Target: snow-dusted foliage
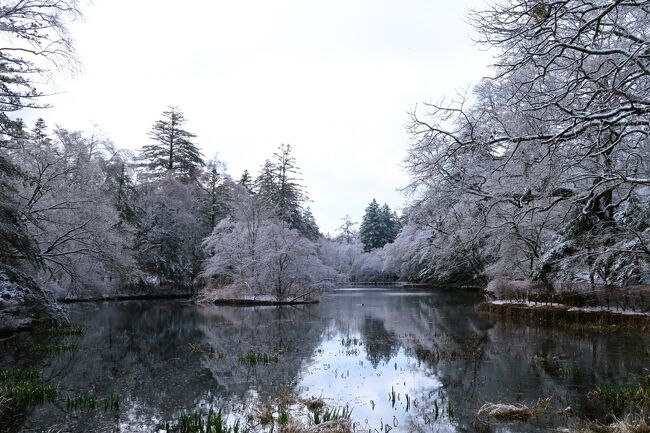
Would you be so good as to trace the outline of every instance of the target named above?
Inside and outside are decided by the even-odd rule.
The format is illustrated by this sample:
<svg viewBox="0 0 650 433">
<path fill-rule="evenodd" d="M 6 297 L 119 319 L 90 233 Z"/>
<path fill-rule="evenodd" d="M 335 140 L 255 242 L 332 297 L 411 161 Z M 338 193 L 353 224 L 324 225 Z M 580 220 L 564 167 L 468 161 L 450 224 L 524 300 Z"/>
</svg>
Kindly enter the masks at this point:
<svg viewBox="0 0 650 433">
<path fill-rule="evenodd" d="M 153 276 L 159 284 L 171 284 L 189 286 L 200 271 L 200 264 L 204 256 L 200 244 L 202 240 L 209 232 L 208 224 L 202 220 L 201 190 L 196 183 L 185 183 L 170 174 L 163 178 L 141 184 L 138 189 L 137 220 L 137 232 L 135 253 L 141 269 L 147 274 Z"/>
<path fill-rule="evenodd" d="M 384 253 L 383 249 L 376 249 L 370 252 L 365 252 L 361 243 L 347 243 L 340 240 L 333 240 L 322 237 L 319 241 L 319 255 L 324 263 L 335 271 L 336 280 L 340 283 L 355 282 L 363 282 L 383 280 L 392 276 L 392 273 L 387 274 L 384 271 Z"/>
<path fill-rule="evenodd" d="M 398 275 L 400 279 L 407 280 L 419 280 L 424 277 L 421 273 L 429 262 L 432 231 L 424 227 L 414 224 L 409 223 L 404 225 L 394 241 L 384 247 L 384 252 L 385 260 L 383 266 L 384 271 Z"/>
<path fill-rule="evenodd" d="M 322 238 L 318 241 L 319 251 L 319 255 L 323 263 L 330 267 L 336 272 L 335 276 L 337 281 L 342 283 L 354 280 L 353 276 L 359 267 L 359 263 L 364 253 L 362 244 L 356 243 L 348 243 L 326 238 Z"/>
<path fill-rule="evenodd" d="M 411 190 L 418 198 L 412 206 L 412 223 L 432 233 L 428 262 L 421 270 L 435 280 L 453 269 L 473 269 L 474 277 L 539 280 L 549 285 L 554 281 L 589 279 L 592 283 L 627 284 L 647 281 L 650 246 L 647 218 L 650 199 L 650 132 L 648 118 L 650 111 L 650 59 L 647 55 L 650 15 L 646 3 L 579 0 L 555 3 L 508 0 L 473 13 L 470 18 L 483 37 L 483 43 L 497 54 L 494 77 L 474 88 L 473 97 L 450 103 L 427 105 L 427 112 L 414 113 L 410 126 L 413 142 L 406 161 L 412 177 Z"/>
<path fill-rule="evenodd" d="M 209 257 L 205 261 L 203 276 L 212 279 L 206 293 L 206 297 L 260 298 L 264 299 L 270 297 L 277 301 L 297 301 L 311 299 L 323 288 L 330 284 L 335 278 L 334 271 L 322 263 L 318 255 L 317 244 L 308 239 L 295 229 L 291 229 L 286 222 L 278 218 L 263 198 L 251 194 L 241 186 L 233 190 L 232 204 L 233 214 L 219 222 L 212 233 L 203 243 Z"/>
<path fill-rule="evenodd" d="M 373 199 L 366 209 L 363 218 L 359 231 L 359 237 L 367 253 L 377 248 L 381 248 L 388 243 L 393 242 L 399 230 L 399 220 L 396 214 L 385 203 L 381 208 L 375 198 Z"/>
<path fill-rule="evenodd" d="M 113 197 L 106 174 L 106 168 L 119 156 L 108 141 L 59 128 L 52 134 L 48 134 L 43 121 L 39 120 L 31 133 L 25 132 L 22 138 L 17 140 L 10 155 L 24 177 L 23 181 L 16 184 L 17 196 L 20 200 L 22 213 L 30 234 L 37 246 L 37 257 L 44 271 L 40 273 L 40 281 L 50 286 L 77 289 L 93 284 L 103 275 L 115 273 L 124 274 L 133 265 L 129 251 L 132 233 L 127 224 L 120 224 L 120 216 L 113 201 Z"/>
</svg>

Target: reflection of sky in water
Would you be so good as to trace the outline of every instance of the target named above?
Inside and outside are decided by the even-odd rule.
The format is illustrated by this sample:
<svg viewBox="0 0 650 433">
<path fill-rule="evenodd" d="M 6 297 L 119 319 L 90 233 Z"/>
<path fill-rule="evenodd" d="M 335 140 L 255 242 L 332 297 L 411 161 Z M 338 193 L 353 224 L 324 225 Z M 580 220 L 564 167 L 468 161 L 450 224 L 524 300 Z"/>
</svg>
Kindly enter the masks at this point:
<svg viewBox="0 0 650 433">
<path fill-rule="evenodd" d="M 328 403 L 337 406 L 349 405 L 352 410 L 352 418 L 361 430 L 374 429 L 380 430 L 381 426 L 389 425 L 393 431 L 412 431 L 408 421 L 413 418 L 415 422 L 425 423 L 421 413 L 427 410 L 421 406 L 428 404 L 417 398 L 424 395 L 428 396 L 442 391 L 440 380 L 423 366 L 418 366 L 417 360 L 407 356 L 403 348 L 399 348 L 390 358 L 382 360 L 373 366 L 360 333 L 349 334 L 345 335 L 339 332 L 329 332 L 316 350 L 313 360 L 306 365 L 298 383 L 299 391 L 303 397 L 324 397 Z M 394 390 L 396 398 L 393 406 L 390 394 Z M 407 394 L 410 399 L 407 412 Z"/>
<path fill-rule="evenodd" d="M 383 425 L 398 425 L 392 432 L 436 432 L 475 431 L 476 412 L 485 401 L 531 402 L 541 397 L 555 396 L 552 412 L 570 405 L 576 413 L 597 417 L 606 413 L 586 395 L 595 386 L 627 383 L 647 368 L 650 340 L 645 336 L 616 333 L 582 335 L 562 330 L 494 322 L 478 316 L 472 310 L 481 297 L 463 292 L 400 290 L 393 288 L 364 288 L 335 291 L 316 306 L 251 308 L 199 306 L 175 302 L 143 302 L 84 304 L 71 307 L 72 321 L 87 326 L 84 336 L 71 338 L 79 350 L 35 359 L 47 379 L 59 384 L 64 396 L 86 391 L 100 397 L 117 390 L 122 398 L 120 414 L 67 413 L 61 403 L 30 409 L 17 432 L 63 431 L 76 433 L 99 432 L 152 432 L 161 422 L 174 420 L 187 411 L 224 408 L 231 420 L 269 406 L 284 391 L 304 397 L 323 397 L 330 406 L 350 406 L 358 432 L 378 432 Z M 566 426 L 567 420 L 552 416 L 524 423 L 491 425 L 492 432 L 548 432 L 550 428 Z M 24 363 L 31 343 L 27 338 L 8 342 L 0 352 L 0 366 Z M 247 366 L 239 360 L 250 349 L 279 355 L 279 362 L 268 365 Z M 393 388 L 396 395 L 394 408 L 388 396 Z M 407 412 L 406 395 L 411 399 Z"/>
</svg>

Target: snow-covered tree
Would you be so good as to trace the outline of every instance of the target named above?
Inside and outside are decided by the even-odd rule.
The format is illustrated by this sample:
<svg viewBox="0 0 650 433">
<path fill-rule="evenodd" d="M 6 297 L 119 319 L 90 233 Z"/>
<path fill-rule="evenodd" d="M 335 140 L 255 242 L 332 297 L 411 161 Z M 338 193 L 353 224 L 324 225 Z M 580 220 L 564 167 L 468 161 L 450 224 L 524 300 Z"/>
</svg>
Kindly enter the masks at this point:
<svg viewBox="0 0 650 433">
<path fill-rule="evenodd" d="M 78 18 L 80 14 L 75 0 L 5 0 L 0 6 L 0 31 L 5 37 L 0 52 L 0 132 L 4 134 L 6 126 L 13 122 L 6 113 L 18 111 L 27 108 L 40 108 L 46 106 L 37 99 L 43 94 L 37 87 L 37 77 L 47 71 L 47 64 L 58 68 L 75 65 L 76 61 L 74 50 L 67 26 L 69 22 Z"/>
<path fill-rule="evenodd" d="M 297 166 L 296 161 L 291 152 L 291 146 L 282 144 L 274 154 L 274 159 L 265 161 L 255 182 L 255 190 L 258 196 L 267 202 L 268 206 L 273 209 L 277 217 L 291 228 L 297 230 L 308 238 L 314 240 L 320 237 L 320 232 L 310 209 L 302 207 L 308 199 L 305 189 L 300 182 L 300 172 Z"/>
<path fill-rule="evenodd" d="M 140 153 L 140 158 L 147 171 L 147 175 L 160 178 L 169 173 L 185 178 L 196 178 L 199 169 L 205 165 L 200 151 L 192 140 L 197 136 L 183 128 L 186 120 L 182 112 L 177 107 L 171 106 L 162 113 L 162 119 L 156 121 L 149 132 L 149 136 L 154 143 L 143 146 Z"/>
<path fill-rule="evenodd" d="M 18 137 L 5 135 L 0 141 L 0 262 L 15 265 L 21 261 L 36 263 L 38 258 L 36 246 L 29 232 L 28 227 L 24 220 L 21 204 L 17 199 L 16 182 L 24 176 L 19 168 L 14 164 L 7 151 L 13 147 Z"/>
<path fill-rule="evenodd" d="M 380 211 L 379 205 L 374 197 L 373 199 L 366 209 L 362 221 L 360 228 L 360 238 L 364 246 L 364 251 L 368 252 L 376 248 L 380 248 L 384 245 L 383 240 L 383 230 L 381 218 L 379 213 Z"/>
<path fill-rule="evenodd" d="M 104 145 L 109 143 L 57 127 L 53 134 L 48 134 L 44 122 L 39 120 L 33 134 L 12 151 L 12 158 L 25 177 L 25 181 L 16 184 L 17 196 L 21 206 L 21 211 L 31 237 L 36 242 L 37 256 L 45 271 L 41 282 L 71 290 L 76 290 L 89 287 L 102 275 L 109 274 L 124 276 L 132 265 L 128 248 L 130 244 L 130 233 L 128 227 L 120 223 L 120 217 L 114 202 L 106 170 L 111 154 Z"/>
<path fill-rule="evenodd" d="M 250 193 L 253 193 L 254 186 L 253 183 L 253 179 L 248 170 L 244 170 L 238 182 L 240 184 L 246 188 Z"/>
<path fill-rule="evenodd" d="M 204 204 L 204 212 L 210 228 L 214 228 L 218 220 L 226 215 L 227 211 L 227 193 L 229 177 L 219 172 L 225 170 L 222 162 L 216 160 L 212 160 L 208 162 L 205 170 L 200 177 L 200 185 L 204 192 L 204 196 L 202 200 Z"/>
<path fill-rule="evenodd" d="M 315 244 L 277 218 L 274 208 L 270 207 L 266 200 L 251 194 L 244 188 L 238 185 L 233 190 L 232 205 L 233 215 L 219 222 L 210 236 L 206 238 L 203 244 L 208 255 L 204 265 L 203 276 L 212 279 L 211 289 L 207 291 L 206 296 L 223 296 L 224 290 L 232 296 L 239 297 L 270 297 L 278 301 L 293 301 L 304 300 L 314 295 L 322 288 L 327 285 L 333 272 L 320 261 Z"/>
<path fill-rule="evenodd" d="M 411 191 L 419 195 L 419 206 L 428 213 L 421 224 L 432 227 L 431 272 L 448 257 L 465 269 L 474 261 L 476 270 L 489 277 L 540 279 L 550 285 L 552 278 L 579 279 L 591 274 L 612 248 L 618 252 L 617 268 L 631 277 L 626 283 L 643 281 L 647 273 L 649 232 L 629 221 L 639 221 L 639 208 L 632 204 L 648 202 L 650 146 L 648 124 L 650 81 L 650 60 L 645 54 L 650 13 L 642 3 L 577 0 L 557 3 L 508 0 L 471 14 L 473 23 L 482 34 L 484 43 L 498 54 L 494 77 L 476 87 L 471 105 L 467 98 L 452 104 L 429 104 L 427 114 L 415 113 L 410 128 L 414 140 L 407 161 L 412 177 Z M 457 261 L 460 252 L 465 264 Z"/>
<path fill-rule="evenodd" d="M 382 247 L 388 243 L 392 242 L 395 238 L 399 229 L 397 217 L 385 203 L 381 208 L 374 198 L 366 209 L 362 222 L 359 233 L 365 251 L 368 252 L 374 249 Z"/>
<path fill-rule="evenodd" d="M 416 224 L 409 223 L 403 226 L 393 243 L 388 244 L 384 247 L 385 251 L 385 260 L 383 266 L 383 271 L 397 275 L 402 280 L 407 280 L 416 281 L 426 279 L 426 271 L 429 267 L 431 248 L 431 230 Z"/>
<path fill-rule="evenodd" d="M 211 228 L 208 221 L 203 217 L 205 209 L 202 200 L 204 192 L 197 183 L 185 182 L 170 174 L 156 181 L 140 184 L 138 188 L 138 206 L 136 255 L 142 270 L 161 285 L 191 286 L 194 280 L 198 275 L 204 255 L 201 246 L 202 239 L 210 233 Z"/>
<path fill-rule="evenodd" d="M 338 229 L 340 234 L 336 238 L 347 244 L 351 244 L 357 237 L 357 233 L 354 229 L 354 226 L 358 224 L 357 222 L 353 222 L 351 216 L 346 214 L 342 219 L 343 223 Z"/>
</svg>

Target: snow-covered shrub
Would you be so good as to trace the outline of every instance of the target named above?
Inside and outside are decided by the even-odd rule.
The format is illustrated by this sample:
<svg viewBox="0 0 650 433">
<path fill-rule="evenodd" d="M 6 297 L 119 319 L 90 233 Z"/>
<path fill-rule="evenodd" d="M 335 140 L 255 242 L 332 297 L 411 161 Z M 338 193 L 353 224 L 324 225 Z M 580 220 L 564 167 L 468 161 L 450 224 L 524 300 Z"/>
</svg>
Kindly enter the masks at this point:
<svg viewBox="0 0 650 433">
<path fill-rule="evenodd" d="M 261 201 L 244 191 L 239 191 L 233 201 L 233 216 L 224 219 L 218 223 L 211 235 L 206 238 L 203 243 L 208 255 L 204 263 L 203 276 L 213 280 L 205 295 L 219 297 L 226 294 L 241 298 L 271 298 L 278 301 L 304 300 L 314 296 L 322 289 L 328 286 L 335 277 L 335 271 L 321 263 L 316 244 L 303 236 L 296 230 L 288 228 L 287 224 L 274 217 Z"/>
</svg>

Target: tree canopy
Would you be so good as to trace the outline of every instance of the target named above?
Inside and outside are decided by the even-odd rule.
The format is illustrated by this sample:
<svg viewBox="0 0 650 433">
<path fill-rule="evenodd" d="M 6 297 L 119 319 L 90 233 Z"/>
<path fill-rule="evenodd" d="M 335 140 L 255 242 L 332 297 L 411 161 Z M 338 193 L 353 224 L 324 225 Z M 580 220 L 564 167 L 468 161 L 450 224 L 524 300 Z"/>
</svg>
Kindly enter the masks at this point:
<svg viewBox="0 0 650 433">
<path fill-rule="evenodd" d="M 150 176 L 160 177 L 169 173 L 184 178 L 196 178 L 199 168 L 205 166 L 201 152 L 192 140 L 197 136 L 183 128 L 186 120 L 183 114 L 177 107 L 169 106 L 167 110 L 162 113 L 162 119 L 156 121 L 148 134 L 153 143 L 143 146 L 140 153 L 140 157 Z"/>
</svg>

